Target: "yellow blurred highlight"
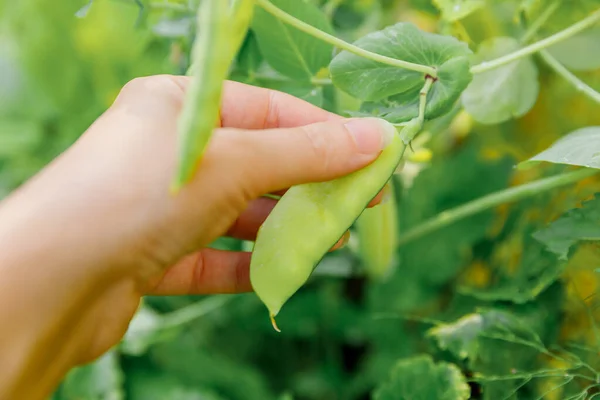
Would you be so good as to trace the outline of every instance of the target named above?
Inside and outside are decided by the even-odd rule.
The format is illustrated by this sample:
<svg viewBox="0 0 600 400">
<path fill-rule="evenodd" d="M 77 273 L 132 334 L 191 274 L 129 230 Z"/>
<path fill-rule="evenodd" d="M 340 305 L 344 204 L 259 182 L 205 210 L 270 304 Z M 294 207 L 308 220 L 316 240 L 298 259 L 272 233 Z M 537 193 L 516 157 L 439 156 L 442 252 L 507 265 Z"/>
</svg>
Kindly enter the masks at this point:
<svg viewBox="0 0 600 400">
<path fill-rule="evenodd" d="M 546 377 L 538 378 L 536 386 L 537 386 L 537 393 L 544 393 L 544 400 L 564 400 L 564 392 L 563 387 L 559 386 L 565 381 L 564 377 L 558 376 L 556 377 Z M 545 356 L 543 361 L 546 368 L 551 369 L 562 370 L 566 372 L 572 366 L 565 360 L 561 360 L 551 357 Z"/>
<path fill-rule="evenodd" d="M 598 327 L 598 318 L 600 314 L 600 294 L 598 290 L 600 286 L 600 274 L 594 270 L 600 266 L 600 246 L 593 243 L 581 244 L 569 261 L 563 277 L 565 282 L 565 293 L 566 299 L 564 303 L 565 318 L 560 331 L 561 340 L 568 341 L 575 341 L 579 340 L 591 346 L 597 346 L 594 330 L 590 316 Z"/>
<path fill-rule="evenodd" d="M 474 121 L 471 115 L 463 109 L 455 116 L 451 123 L 449 128 L 454 136 L 462 139 L 469 135 L 472 130 L 474 125 Z"/>
<path fill-rule="evenodd" d="M 420 148 L 422 149 L 417 149 L 413 152 L 410 152 L 407 156 L 408 161 L 416 163 L 425 163 L 431 161 L 433 154 L 431 150 L 426 148 Z"/>
<path fill-rule="evenodd" d="M 480 288 L 487 287 L 490 281 L 491 275 L 489 266 L 479 260 L 469 265 L 463 275 L 464 283 L 469 286 Z"/>
</svg>

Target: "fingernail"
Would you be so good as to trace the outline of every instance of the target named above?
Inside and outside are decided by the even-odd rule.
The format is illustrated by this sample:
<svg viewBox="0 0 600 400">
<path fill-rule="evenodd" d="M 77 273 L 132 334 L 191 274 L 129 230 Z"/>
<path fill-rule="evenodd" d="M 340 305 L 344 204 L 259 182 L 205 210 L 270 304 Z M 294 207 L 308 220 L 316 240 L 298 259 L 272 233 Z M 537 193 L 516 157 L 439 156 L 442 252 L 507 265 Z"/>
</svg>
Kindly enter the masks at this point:
<svg viewBox="0 0 600 400">
<path fill-rule="evenodd" d="M 391 124 L 383 119 L 373 118 L 362 118 L 358 119 L 353 119 L 344 124 L 352 136 L 359 150 L 363 154 L 377 154 L 393 141 L 392 140 L 397 133 L 396 128 Z"/>
</svg>

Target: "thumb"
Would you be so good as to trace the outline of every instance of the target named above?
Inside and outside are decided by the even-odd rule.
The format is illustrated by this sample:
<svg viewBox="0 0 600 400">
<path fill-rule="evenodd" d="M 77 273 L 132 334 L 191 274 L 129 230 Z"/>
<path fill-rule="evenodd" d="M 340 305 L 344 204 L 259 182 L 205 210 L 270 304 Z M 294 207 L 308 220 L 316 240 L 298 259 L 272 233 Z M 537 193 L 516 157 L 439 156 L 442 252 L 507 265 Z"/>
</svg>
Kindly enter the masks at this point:
<svg viewBox="0 0 600 400">
<path fill-rule="evenodd" d="M 326 181 L 343 176 L 362 168 L 374 161 L 385 147 L 391 142 L 397 131 L 393 125 L 384 120 L 375 118 L 356 118 L 354 119 L 339 119 L 299 127 L 262 130 L 252 130 L 220 129 L 215 138 L 228 149 L 236 154 L 236 166 L 240 168 L 241 180 L 250 192 L 257 196 L 270 192 L 281 190 L 297 184 Z"/>
</svg>

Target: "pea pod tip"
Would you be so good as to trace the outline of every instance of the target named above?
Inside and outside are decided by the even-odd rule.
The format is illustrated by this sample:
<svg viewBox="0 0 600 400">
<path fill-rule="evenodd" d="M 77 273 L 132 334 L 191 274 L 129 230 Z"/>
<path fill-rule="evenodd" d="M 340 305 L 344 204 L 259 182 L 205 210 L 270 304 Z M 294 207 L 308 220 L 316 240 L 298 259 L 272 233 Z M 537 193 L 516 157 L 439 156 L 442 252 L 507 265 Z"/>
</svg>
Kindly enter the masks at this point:
<svg viewBox="0 0 600 400">
<path fill-rule="evenodd" d="M 280 333 L 281 331 L 278 327 L 275 320 L 275 316 L 274 314 L 270 314 L 270 319 L 273 327 L 276 331 Z"/>
</svg>

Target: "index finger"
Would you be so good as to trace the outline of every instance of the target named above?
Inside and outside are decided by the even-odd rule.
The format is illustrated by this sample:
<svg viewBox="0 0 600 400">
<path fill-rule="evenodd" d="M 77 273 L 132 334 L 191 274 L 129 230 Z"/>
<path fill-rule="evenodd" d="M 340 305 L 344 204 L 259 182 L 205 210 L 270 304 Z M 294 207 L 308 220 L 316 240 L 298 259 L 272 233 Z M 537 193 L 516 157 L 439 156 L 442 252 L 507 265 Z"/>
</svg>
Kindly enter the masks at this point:
<svg viewBox="0 0 600 400">
<path fill-rule="evenodd" d="M 295 127 L 342 118 L 335 114 L 322 109 L 310 103 L 283 92 L 249 85 L 232 81 L 225 81 L 223 90 L 221 114 L 221 120 L 222 126 L 244 129 L 265 129 Z"/>
<path fill-rule="evenodd" d="M 220 126 L 241 129 L 267 129 L 295 127 L 342 118 L 335 114 L 322 109 L 308 102 L 283 92 L 232 81 L 224 81 L 223 88 L 220 115 Z M 182 89 L 186 90 L 190 82 L 190 78 L 186 76 L 174 76 L 176 81 Z"/>
</svg>

